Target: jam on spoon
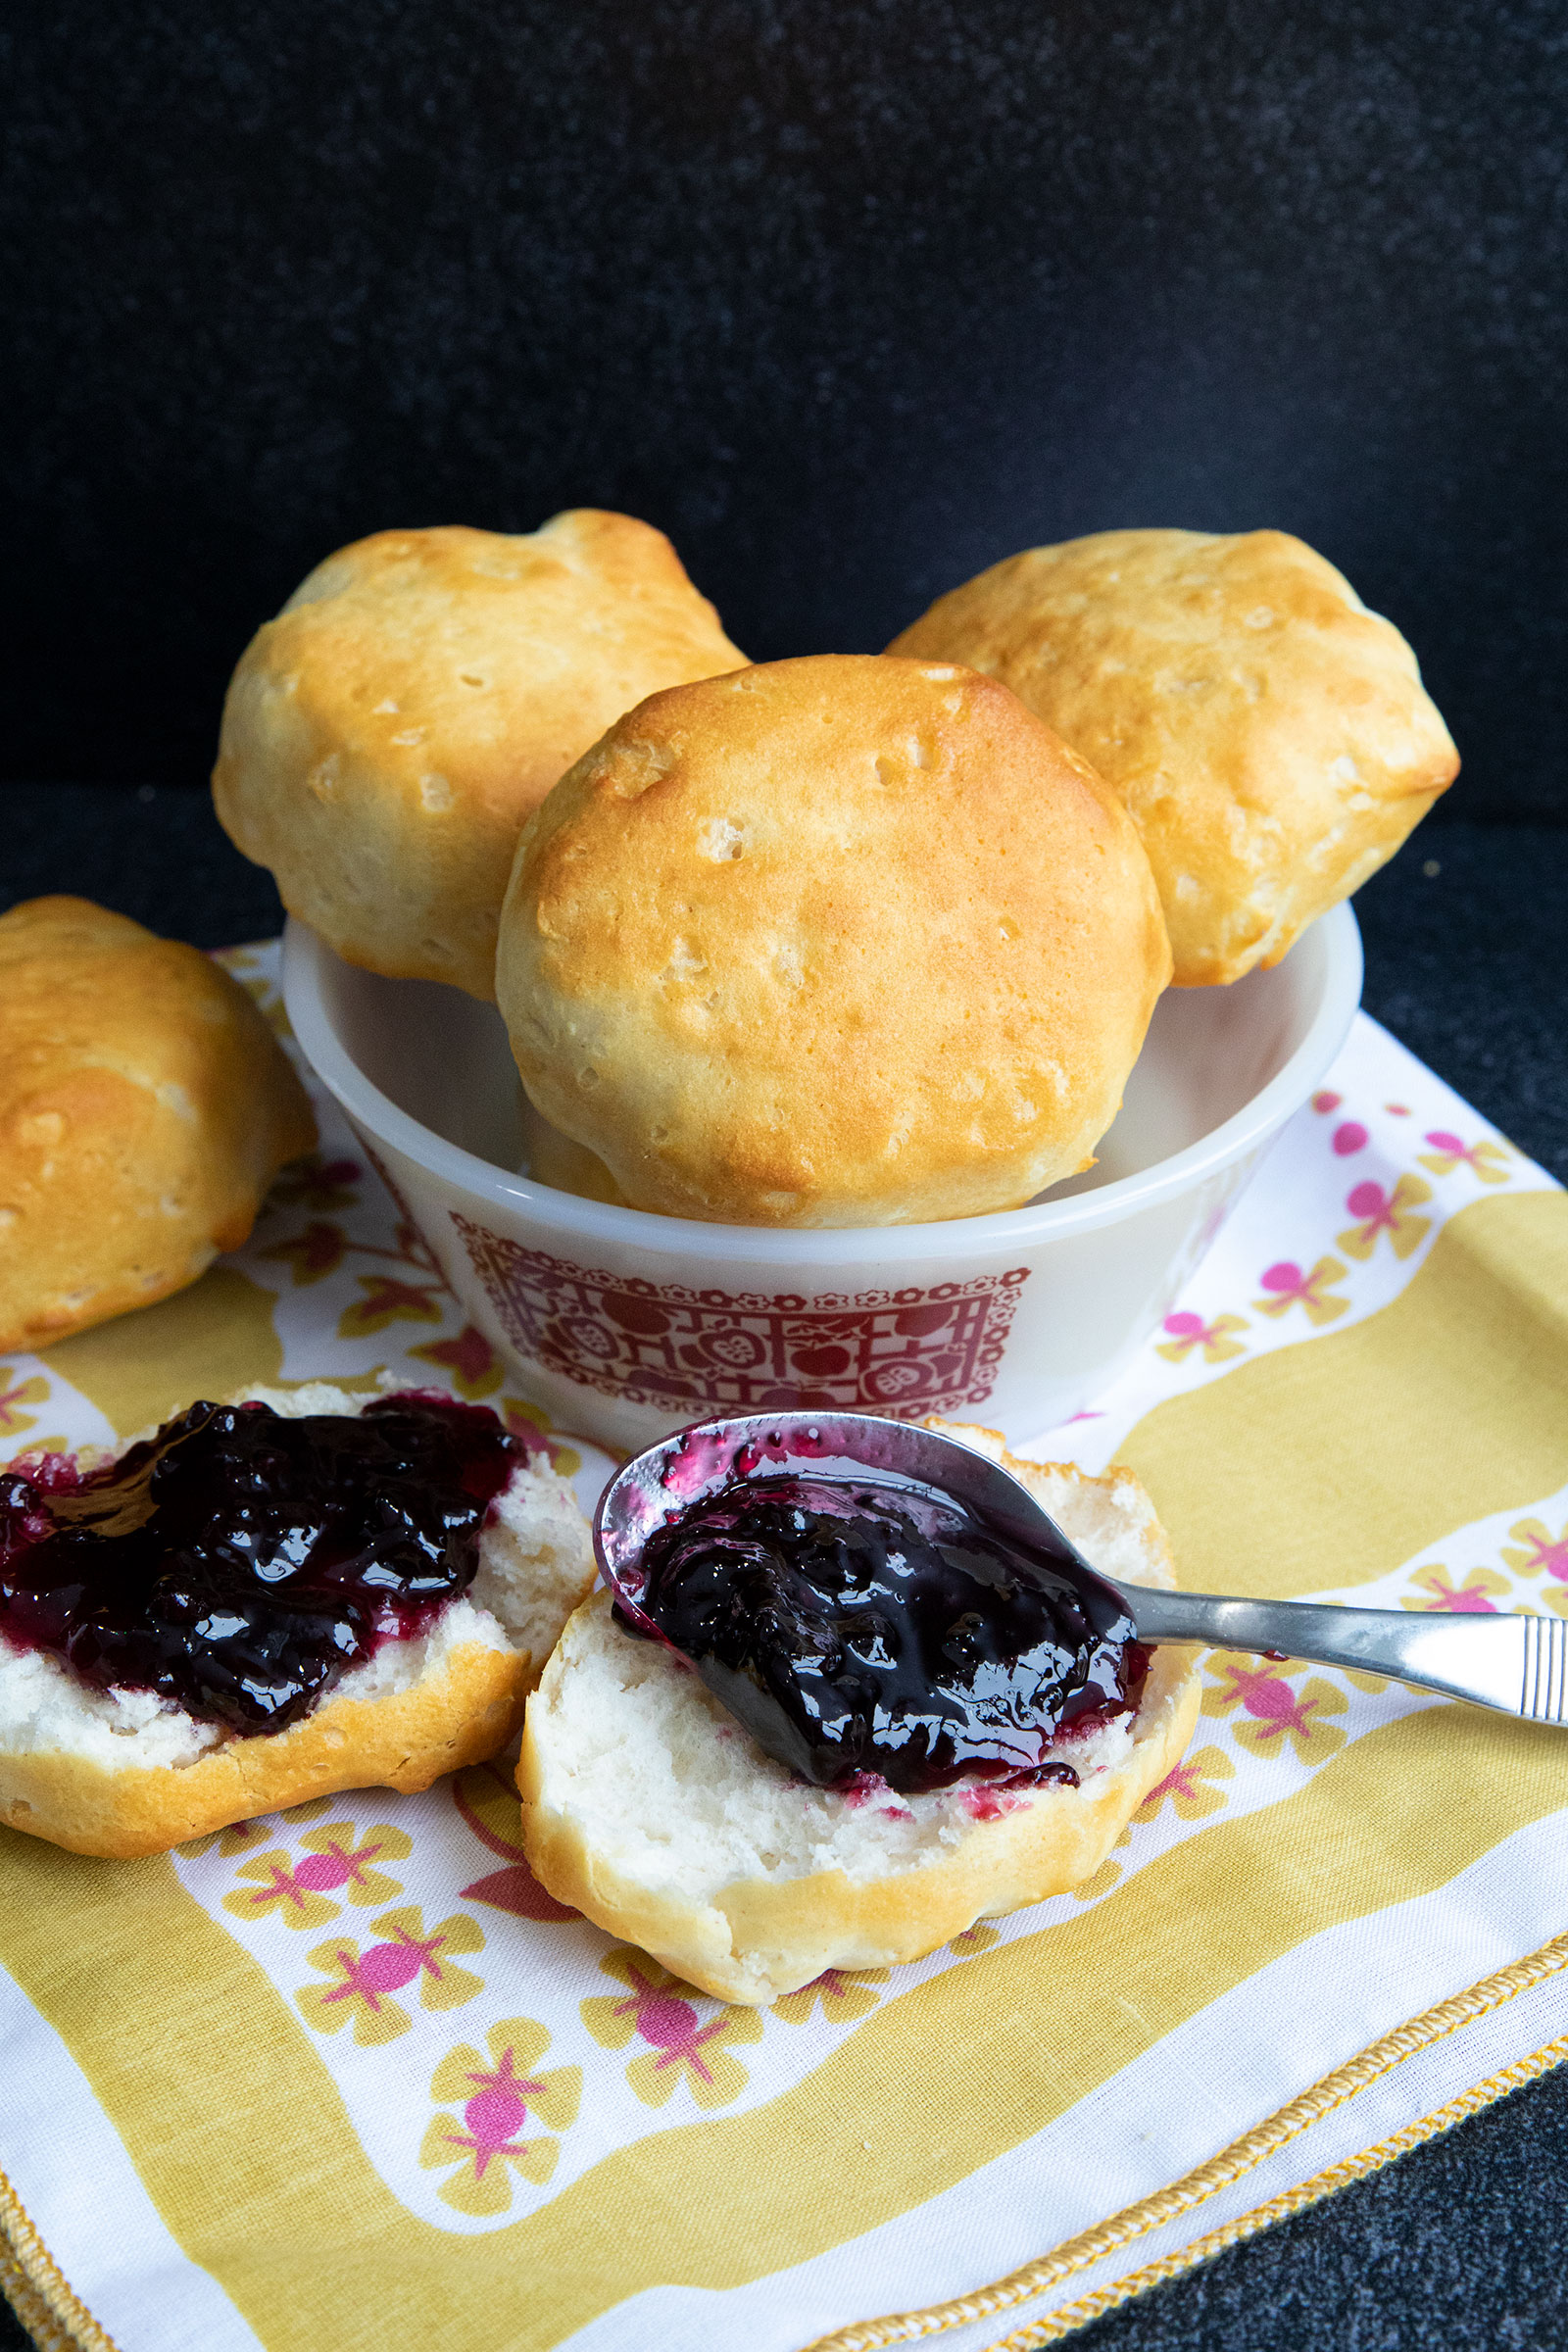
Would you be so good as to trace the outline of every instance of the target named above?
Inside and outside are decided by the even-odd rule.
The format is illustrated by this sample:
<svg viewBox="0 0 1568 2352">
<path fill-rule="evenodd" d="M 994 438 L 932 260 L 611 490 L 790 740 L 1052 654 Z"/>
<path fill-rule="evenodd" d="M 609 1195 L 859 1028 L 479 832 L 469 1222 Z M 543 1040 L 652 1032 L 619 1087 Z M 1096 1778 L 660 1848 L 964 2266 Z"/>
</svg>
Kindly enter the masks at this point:
<svg viewBox="0 0 1568 2352">
<path fill-rule="evenodd" d="M 0 1472 L 0 1631 L 14 1642 L 58 1656 L 94 1688 L 149 1689 L 202 1719 L 247 1735 L 277 1733 L 306 1715 L 340 1674 L 389 1640 L 417 1634 L 473 1581 L 485 1515 L 524 1453 L 489 1409 L 410 1393 L 373 1400 L 361 1416 L 281 1417 L 266 1405 L 196 1402 L 108 1468 L 81 1475 L 55 1456 L 29 1474 Z"/>
<path fill-rule="evenodd" d="M 787 1474 L 755 1481 L 733 1477 L 654 1529 L 641 1549 L 636 1603 L 617 1600 L 614 1614 L 627 1630 L 662 1639 L 692 1662 L 706 1684 L 768 1753 L 815 1786 L 843 1787 L 872 1773 L 904 1794 L 943 1788 L 963 1777 L 1012 1785 L 1079 1779 L 1069 1762 L 1046 1753 L 1063 1729 L 1085 1733 L 1137 1707 L 1149 1659 L 1114 1597 L 951 1498 L 907 1486 Z"/>
</svg>

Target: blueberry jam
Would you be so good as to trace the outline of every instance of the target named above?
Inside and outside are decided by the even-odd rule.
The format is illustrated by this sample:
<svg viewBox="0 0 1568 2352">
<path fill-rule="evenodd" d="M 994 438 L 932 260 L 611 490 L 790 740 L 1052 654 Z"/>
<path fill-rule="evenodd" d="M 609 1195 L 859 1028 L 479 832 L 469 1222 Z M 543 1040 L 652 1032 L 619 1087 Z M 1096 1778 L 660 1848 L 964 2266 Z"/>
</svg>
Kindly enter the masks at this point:
<svg viewBox="0 0 1568 2352">
<path fill-rule="evenodd" d="M 279 1732 L 306 1715 L 335 1679 L 388 1639 L 416 1634 L 473 1580 L 486 1511 L 524 1453 L 490 1410 L 409 1394 L 372 1401 L 362 1416 L 280 1417 L 260 1402 L 231 1407 L 199 1400 L 107 1469 L 77 1476 L 53 1459 L 29 1475 L 0 1473 L 0 1629 L 13 1642 L 54 1654 L 94 1687 L 151 1690 L 202 1719 L 250 1735 Z"/>
<path fill-rule="evenodd" d="M 615 1613 L 626 1629 L 662 1637 L 694 1664 L 705 1683 L 767 1752 L 812 1784 L 843 1787 L 869 1773 L 905 1794 L 949 1786 L 962 1776 L 1004 1785 L 1079 1778 L 1067 1760 L 1045 1753 L 1060 1731 L 1086 1732 L 1137 1706 L 1148 1660 L 1110 1592 L 1074 1576 L 1071 1566 L 1026 1548 L 955 1501 L 876 1484 L 786 1475 L 753 1483 L 735 1478 L 653 1531 L 640 1555 L 639 1623 L 618 1604 Z"/>
</svg>

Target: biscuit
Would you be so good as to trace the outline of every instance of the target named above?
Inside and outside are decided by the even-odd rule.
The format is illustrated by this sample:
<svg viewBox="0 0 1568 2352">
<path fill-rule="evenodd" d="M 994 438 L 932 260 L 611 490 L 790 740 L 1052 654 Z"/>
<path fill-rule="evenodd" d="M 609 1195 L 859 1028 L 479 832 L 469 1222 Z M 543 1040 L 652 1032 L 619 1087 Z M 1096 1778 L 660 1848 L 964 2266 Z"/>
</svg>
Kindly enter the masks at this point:
<svg viewBox="0 0 1568 2352">
<path fill-rule="evenodd" d="M 1170 961 L 1150 865 L 1130 822 L 1102 782 L 1005 688 L 957 666 L 865 657 L 811 657 L 661 693 L 624 716 L 553 792 L 520 840 L 498 949 L 498 998 L 524 1086 L 542 1117 L 598 1156 L 632 1206 L 713 1221 L 796 1227 L 902 1223 L 1008 1209 L 1084 1165 L 1113 1117 Z"/>
<path fill-rule="evenodd" d="M 309 1714 L 276 1735 L 237 1736 L 147 1691 L 95 1690 L 53 1655 L 16 1645 L 0 1631 L 0 1822 L 78 1853 L 124 1858 L 159 1852 L 232 1824 L 340 1791 L 373 1786 L 417 1792 L 443 1774 L 493 1755 L 514 1737 L 531 1690 L 569 1612 L 585 1596 L 594 1573 L 589 1532 L 570 1488 L 549 1466 L 520 1463 L 485 1520 L 476 1575 L 466 1593 L 446 1603 L 427 1631 L 383 1645 L 344 1675 Z M 357 1414 L 366 1401 L 321 1383 L 290 1393 L 262 1388 L 246 1392 L 281 1414 Z"/>
<path fill-rule="evenodd" d="M 1078 1772 L 1078 1786 L 1046 1785 L 975 1804 L 973 1783 L 881 1801 L 802 1782 L 759 1746 L 670 1648 L 622 1631 L 601 1588 L 573 1615 L 527 1709 L 518 1777 L 527 1858 L 540 1884 L 608 1932 L 642 1946 L 682 1979 L 720 2000 L 762 2006 L 834 1968 L 856 1970 L 910 1962 L 950 1941 L 976 1922 L 1079 1886 L 1102 1866 L 1139 1804 L 1178 1764 L 1197 1722 L 1201 1684 L 1194 1651 L 1176 1644 L 1154 1649 L 1136 1712 L 1079 1740 L 1060 1735 L 1056 1752 Z M 1124 1469 L 1100 1475 L 1012 1459 L 993 1432 L 934 1423 L 1005 1464 L 1104 1574 L 1158 1588 L 1176 1584 L 1169 1545 L 1142 1485 Z"/>
<path fill-rule="evenodd" d="M 1181 987 L 1225 982 L 1280 959 L 1307 923 L 1357 889 L 1398 847 L 1458 771 L 1458 756 L 1400 632 L 1364 607 L 1343 575 L 1301 541 L 1272 529 L 1233 536 L 1154 529 L 1111 531 L 1013 556 L 943 597 L 888 648 L 893 654 L 963 662 L 1006 683 L 1105 776 L 1138 826 L 1158 883 Z"/>
<path fill-rule="evenodd" d="M 80 899 L 52 896 L 16 906 L 0 923 L 0 1349 L 43 1347 L 195 1282 L 218 1253 L 243 1243 L 275 1171 L 316 1144 L 315 1122 L 304 1090 L 261 1013 L 240 986 L 208 956 Z"/>
<path fill-rule="evenodd" d="M 519 827 L 552 785 L 622 711 L 657 689 L 744 664 L 662 533 L 626 515 L 581 509 L 557 515 L 533 534 L 506 535 L 458 526 L 379 533 L 341 550 L 318 566 L 244 652 L 227 692 L 213 789 L 219 817 L 243 854 L 272 870 L 285 905 L 349 961 L 387 975 L 448 981 L 486 1001 L 492 997 L 496 924 Z"/>
</svg>

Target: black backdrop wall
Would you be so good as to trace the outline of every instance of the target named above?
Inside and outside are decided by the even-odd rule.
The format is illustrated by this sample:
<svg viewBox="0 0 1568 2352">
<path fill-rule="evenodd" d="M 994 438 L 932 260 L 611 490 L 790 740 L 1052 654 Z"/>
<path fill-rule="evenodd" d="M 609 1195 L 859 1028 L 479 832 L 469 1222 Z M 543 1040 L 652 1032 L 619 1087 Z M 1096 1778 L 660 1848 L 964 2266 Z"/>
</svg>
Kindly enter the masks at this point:
<svg viewBox="0 0 1568 2352">
<path fill-rule="evenodd" d="M 251 630 L 328 548 L 374 527 L 448 519 L 525 529 L 568 503 L 616 505 L 662 523 L 750 653 L 876 648 L 940 590 L 1018 546 L 1125 522 L 1295 529 L 1322 548 L 1411 638 L 1467 759 L 1451 813 L 1568 819 L 1561 746 L 1568 695 L 1567 23 L 1559 0 L 1325 0 L 1259 7 L 1250 0 L 564 0 L 58 1 L 7 21 L 7 334 L 0 775 L 199 782 L 208 770 L 225 673 Z"/>
</svg>

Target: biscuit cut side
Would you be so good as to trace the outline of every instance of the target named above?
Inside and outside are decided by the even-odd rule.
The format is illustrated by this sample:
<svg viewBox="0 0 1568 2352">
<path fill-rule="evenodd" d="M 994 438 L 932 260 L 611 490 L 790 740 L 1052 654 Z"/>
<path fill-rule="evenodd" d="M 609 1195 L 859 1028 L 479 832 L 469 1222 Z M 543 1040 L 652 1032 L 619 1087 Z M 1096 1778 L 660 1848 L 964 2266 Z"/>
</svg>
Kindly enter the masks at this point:
<svg viewBox="0 0 1568 2352">
<path fill-rule="evenodd" d="M 1193 1734 L 1200 1694 L 1195 1654 L 1181 1646 L 1155 1649 L 1138 1710 L 1080 1739 L 1062 1738 L 1051 1752 L 1078 1771 L 1081 1785 L 992 1790 L 975 1782 L 921 1795 L 847 1794 L 803 1783 L 768 1756 L 672 1651 L 620 1631 L 602 1588 L 574 1614 L 527 1710 L 518 1778 L 528 1861 L 544 1886 L 612 1934 L 644 1947 L 683 1980 L 725 2001 L 763 2006 L 832 1969 L 885 1966 L 921 1957 L 976 1923 L 1079 1886 L 1100 1867 L 1141 1800 L 1174 1769 Z M 1006 1462 L 1099 1567 L 1138 1583 L 1173 1585 L 1169 1547 L 1143 1488 L 1125 1471 L 1094 1480 L 1068 1467 L 1043 1467 L 1009 1458 L 994 1433 L 954 1426 L 950 1433 Z"/>
<path fill-rule="evenodd" d="M 0 1821 L 78 1853 L 124 1858 L 159 1852 L 236 1822 L 347 1789 L 385 1786 L 407 1792 L 422 1789 L 443 1774 L 493 1756 L 514 1738 L 544 1661 L 592 1581 L 593 1563 L 588 1529 L 569 1487 L 550 1470 L 529 1465 L 516 1469 L 483 1529 L 475 1578 L 466 1593 L 446 1604 L 425 1634 L 387 1642 L 345 1674 L 308 1716 L 277 1735 L 244 1737 L 142 1690 L 96 1690 L 51 1654 L 0 1640 Z M 234 1401 L 261 1400 L 282 1415 L 359 1414 L 367 1400 L 318 1383 L 290 1393 L 255 1387 Z"/>
<path fill-rule="evenodd" d="M 317 1127 L 304 1089 L 258 1007 L 234 979 L 209 956 L 81 899 L 50 897 L 18 905 L 0 919 L 0 1348 L 42 1348 L 195 1282 L 220 1252 L 242 1245 L 277 1169 L 314 1147 Z"/>
<path fill-rule="evenodd" d="M 244 855 L 272 870 L 285 905 L 348 961 L 387 975 L 449 982 L 487 1002 L 492 997 L 497 922 L 519 828 L 553 784 L 620 713 L 657 689 L 741 667 L 745 662 L 662 533 L 627 515 L 582 509 L 558 514 L 532 534 L 504 534 L 459 526 L 381 532 L 338 551 L 316 568 L 245 650 L 228 688 L 213 787 L 218 817 Z"/>
<path fill-rule="evenodd" d="M 1220 984 L 1280 960 L 1308 922 L 1354 891 L 1394 854 L 1458 771 L 1458 755 L 1398 629 L 1366 608 L 1343 574 L 1300 540 L 1271 529 L 1234 536 L 1153 529 L 1108 532 L 1014 556 L 942 597 L 888 649 L 894 654 L 959 661 L 1003 681 L 1094 765 L 1118 795 L 1140 832 L 1158 884 L 1180 986 Z"/>
</svg>

